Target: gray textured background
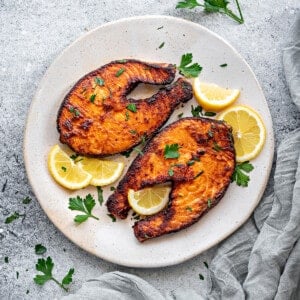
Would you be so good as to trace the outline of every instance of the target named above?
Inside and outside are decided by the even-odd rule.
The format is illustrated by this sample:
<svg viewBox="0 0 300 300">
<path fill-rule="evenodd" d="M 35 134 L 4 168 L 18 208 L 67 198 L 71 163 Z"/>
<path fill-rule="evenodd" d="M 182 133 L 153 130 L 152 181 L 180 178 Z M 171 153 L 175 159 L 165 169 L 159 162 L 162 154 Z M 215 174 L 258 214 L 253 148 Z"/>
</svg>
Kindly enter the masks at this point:
<svg viewBox="0 0 300 300">
<path fill-rule="evenodd" d="M 200 8 L 192 11 L 175 10 L 176 1 L 134 0 L 117 0 L 106 1 L 98 0 L 76 1 L 34 1 L 0 0 L 0 84 L 1 88 L 0 103 L 0 158 L 0 299 L 52 299 L 65 293 L 53 283 L 48 283 L 42 287 L 36 286 L 33 280 L 37 257 L 34 252 L 34 244 L 41 243 L 46 246 L 55 263 L 55 273 L 60 279 L 70 266 L 75 268 L 74 282 L 71 286 L 71 291 L 78 289 L 83 280 L 109 271 L 118 270 L 129 272 L 138 275 L 147 280 L 161 291 L 174 289 L 179 286 L 199 290 L 206 282 L 199 280 L 198 274 L 202 273 L 205 277 L 206 269 L 202 262 L 209 261 L 214 252 L 214 248 L 197 257 L 177 266 L 155 269 L 137 269 L 121 267 L 91 256 L 67 240 L 48 220 L 35 198 L 27 181 L 22 154 L 23 132 L 29 106 L 36 89 L 46 69 L 57 55 L 68 45 L 87 31 L 107 22 L 124 17 L 148 14 L 161 14 L 182 17 L 205 26 L 226 39 L 239 51 L 253 69 L 265 93 L 273 119 L 277 146 L 286 133 L 298 127 L 300 122 L 286 86 L 282 68 L 281 50 L 287 43 L 287 32 L 300 8 L 299 0 L 290 0 L 240 1 L 244 13 L 245 25 L 239 25 L 226 17 L 218 14 L 212 15 L 204 14 Z M 26 218 L 21 218 L 8 225 L 4 223 L 5 218 L 15 211 L 26 214 Z M 22 199 L 27 196 L 33 197 L 31 203 L 27 205 L 22 204 Z M 4 262 L 5 256 L 9 256 L 9 263 Z M 268 186 L 269 191 L 272 186 L 272 178 Z M 2 191 L 6 181 L 6 189 Z M 15 272 L 19 272 L 18 280 Z"/>
</svg>

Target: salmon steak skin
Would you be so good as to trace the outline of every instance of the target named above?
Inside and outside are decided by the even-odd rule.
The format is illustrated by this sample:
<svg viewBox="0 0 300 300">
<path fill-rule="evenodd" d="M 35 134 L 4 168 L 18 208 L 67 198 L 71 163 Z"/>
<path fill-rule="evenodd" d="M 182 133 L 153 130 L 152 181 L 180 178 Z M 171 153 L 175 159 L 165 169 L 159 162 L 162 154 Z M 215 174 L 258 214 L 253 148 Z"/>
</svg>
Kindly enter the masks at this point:
<svg viewBox="0 0 300 300">
<path fill-rule="evenodd" d="M 129 189 L 138 190 L 158 184 L 171 182 L 172 186 L 168 204 L 162 211 L 135 222 L 133 227 L 135 236 L 140 242 L 166 234 L 178 231 L 190 226 L 199 220 L 201 216 L 218 203 L 223 196 L 230 183 L 235 167 L 235 152 L 231 127 L 224 122 L 205 118 L 188 117 L 175 122 L 165 128 L 146 144 L 142 154 L 138 155 L 129 168 L 113 194 L 109 197 L 106 205 L 111 214 L 122 219 L 126 218 L 130 209 L 127 196 Z M 165 145 L 173 145 L 178 144 L 178 158 L 165 158 Z"/>
<path fill-rule="evenodd" d="M 127 99 L 127 95 L 140 83 L 159 85 L 169 84 L 175 79 L 176 67 L 171 64 L 147 63 L 131 59 L 111 62 L 88 74 L 79 80 L 65 97 L 58 112 L 57 123 L 57 128 L 60 135 L 60 142 L 66 144 L 75 152 L 82 155 L 99 157 L 121 153 L 129 150 L 145 139 L 151 137 L 168 119 L 177 105 L 191 99 L 193 95 L 191 84 L 187 81 L 181 78 L 171 85 L 162 88 L 150 98 L 138 100 L 134 99 Z"/>
</svg>

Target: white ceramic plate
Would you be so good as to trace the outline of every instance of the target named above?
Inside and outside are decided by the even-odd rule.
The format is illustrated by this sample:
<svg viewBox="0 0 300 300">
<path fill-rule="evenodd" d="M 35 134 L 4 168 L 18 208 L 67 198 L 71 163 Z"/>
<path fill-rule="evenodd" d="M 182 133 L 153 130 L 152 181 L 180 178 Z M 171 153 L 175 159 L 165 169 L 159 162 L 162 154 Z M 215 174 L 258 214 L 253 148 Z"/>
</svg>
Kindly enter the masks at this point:
<svg viewBox="0 0 300 300">
<path fill-rule="evenodd" d="M 35 194 L 45 212 L 58 229 L 77 245 L 99 257 L 117 264 L 134 267 L 160 267 L 180 263 L 206 250 L 224 239 L 242 225 L 248 218 L 260 200 L 267 182 L 272 162 L 274 143 L 271 116 L 262 91 L 251 69 L 239 54 L 226 42 L 215 34 L 200 25 L 176 18 L 164 16 L 146 16 L 126 19 L 106 24 L 86 34 L 64 50 L 60 56 L 52 63 L 42 80 L 30 107 L 24 141 L 24 154 L 27 173 Z M 248 189 L 232 184 L 219 204 L 194 225 L 180 232 L 151 240 L 141 244 L 135 239 L 131 226 L 134 222 L 129 219 L 113 223 L 107 215 L 106 206 L 97 204 L 94 210 L 95 215 L 100 216 L 100 222 L 92 219 L 78 226 L 73 223 L 75 213 L 68 209 L 68 197 L 90 193 L 97 197 L 96 189 L 92 187 L 74 192 L 67 191 L 54 182 L 47 169 L 47 157 L 50 147 L 58 143 L 58 133 L 56 129 L 56 118 L 59 107 L 66 93 L 77 80 L 87 73 L 113 60 L 127 58 L 133 58 L 153 62 L 165 62 L 179 64 L 181 55 L 188 52 L 192 53 L 195 61 L 202 65 L 201 79 L 219 84 L 226 87 L 242 89 L 238 103 L 248 104 L 259 112 L 264 119 L 268 134 L 266 144 L 258 158 L 252 161 L 255 167 L 251 175 L 251 179 Z M 191 105 L 197 105 L 193 99 L 174 112 L 168 123 L 175 121 L 179 113 L 184 112 L 184 116 L 189 116 Z M 111 192 L 108 186 L 104 191 L 105 200 Z M 131 159 L 126 161 L 127 167 L 135 155 L 131 155 Z M 224 63 L 229 64 L 224 69 L 219 66 Z M 125 160 L 120 155 L 114 159 Z M 158 48 L 163 41 L 164 47 Z"/>
</svg>

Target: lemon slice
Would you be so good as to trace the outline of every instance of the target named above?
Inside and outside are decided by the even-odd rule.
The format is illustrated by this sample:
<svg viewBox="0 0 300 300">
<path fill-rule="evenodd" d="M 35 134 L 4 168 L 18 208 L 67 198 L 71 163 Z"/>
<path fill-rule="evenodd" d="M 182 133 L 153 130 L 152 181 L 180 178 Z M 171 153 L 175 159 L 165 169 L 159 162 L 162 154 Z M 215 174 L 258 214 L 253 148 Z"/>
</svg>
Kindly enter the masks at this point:
<svg viewBox="0 0 300 300">
<path fill-rule="evenodd" d="M 160 185 L 162 186 L 157 186 L 150 188 L 146 188 L 135 192 L 133 189 L 129 189 L 128 194 L 128 200 L 130 205 L 135 212 L 141 215 L 152 215 L 162 210 L 167 204 L 169 200 L 169 194 L 171 190 L 170 186 Z"/>
<path fill-rule="evenodd" d="M 239 96 L 240 92 L 238 89 L 227 89 L 219 86 L 213 83 L 200 82 L 199 76 L 193 80 L 193 89 L 195 97 L 200 106 L 207 110 L 219 111 L 227 107 L 237 100 Z"/>
<path fill-rule="evenodd" d="M 266 136 L 266 130 L 263 122 L 261 118 L 258 113 L 251 108 L 247 106 L 243 105 L 236 105 L 229 108 L 223 112 L 217 118 L 225 121 L 232 126 L 233 130 L 234 142 L 236 153 L 236 161 L 241 162 L 247 161 L 254 158 L 259 154 L 263 147 L 265 142 Z"/>
<path fill-rule="evenodd" d="M 89 184 L 96 186 L 104 186 L 112 183 L 116 181 L 121 175 L 124 168 L 124 162 L 118 162 L 105 160 L 101 160 L 93 158 L 88 158 L 84 157 L 78 162 L 78 166 L 88 173 L 91 174 L 92 178 Z"/>
<path fill-rule="evenodd" d="M 61 185 L 66 188 L 73 190 L 80 189 L 88 186 L 93 176 L 83 170 L 78 166 L 74 162 L 69 156 L 69 155 L 62 150 L 57 144 L 51 148 L 48 158 L 48 167 L 51 174 L 56 181 Z"/>
</svg>

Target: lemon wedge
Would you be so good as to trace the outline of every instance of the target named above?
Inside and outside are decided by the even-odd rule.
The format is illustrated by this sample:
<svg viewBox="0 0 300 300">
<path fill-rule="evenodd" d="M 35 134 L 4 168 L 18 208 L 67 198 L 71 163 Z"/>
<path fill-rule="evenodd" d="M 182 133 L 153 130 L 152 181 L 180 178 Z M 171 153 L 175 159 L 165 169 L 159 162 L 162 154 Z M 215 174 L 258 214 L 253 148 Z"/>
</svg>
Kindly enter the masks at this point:
<svg viewBox="0 0 300 300">
<path fill-rule="evenodd" d="M 108 185 L 116 181 L 121 175 L 124 168 L 124 163 L 120 162 L 104 160 L 99 160 L 99 159 L 83 157 L 78 162 L 78 166 L 83 170 L 91 175 L 92 177 L 90 184 L 96 186 L 103 186 Z"/>
<path fill-rule="evenodd" d="M 199 76 L 193 80 L 193 89 L 194 95 L 196 99 L 200 106 L 201 106 L 206 110 L 219 111 L 227 107 L 235 102 L 240 95 L 240 91 L 237 89 L 227 89 L 219 86 L 213 83 L 200 82 Z"/>
<path fill-rule="evenodd" d="M 68 189 L 75 190 L 83 188 L 89 185 L 93 176 L 83 170 L 77 165 L 74 162 L 69 156 L 69 155 L 62 150 L 59 146 L 60 145 L 56 145 L 51 148 L 48 158 L 48 168 L 50 172 L 53 177 L 59 184 Z"/>
<path fill-rule="evenodd" d="M 241 162 L 247 161 L 256 157 L 261 151 L 264 145 L 266 137 L 266 131 L 265 126 L 260 116 L 256 111 L 249 107 L 244 105 L 235 105 L 222 112 L 218 117 L 219 120 L 223 120 L 232 126 L 233 130 L 234 142 L 236 153 L 236 161 Z"/>
<path fill-rule="evenodd" d="M 128 194 L 128 200 L 130 205 L 135 212 L 141 215 L 152 215 L 162 210 L 167 204 L 169 200 L 169 194 L 171 190 L 170 186 L 163 185 L 159 185 L 151 188 L 146 188 L 141 190 L 135 191 L 133 189 L 129 189 Z"/>
</svg>

